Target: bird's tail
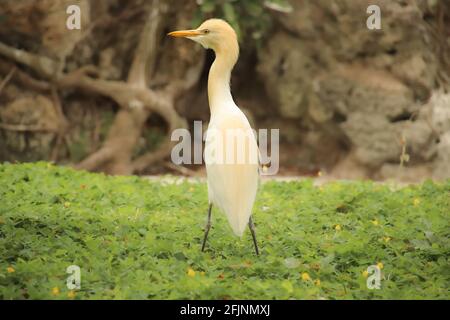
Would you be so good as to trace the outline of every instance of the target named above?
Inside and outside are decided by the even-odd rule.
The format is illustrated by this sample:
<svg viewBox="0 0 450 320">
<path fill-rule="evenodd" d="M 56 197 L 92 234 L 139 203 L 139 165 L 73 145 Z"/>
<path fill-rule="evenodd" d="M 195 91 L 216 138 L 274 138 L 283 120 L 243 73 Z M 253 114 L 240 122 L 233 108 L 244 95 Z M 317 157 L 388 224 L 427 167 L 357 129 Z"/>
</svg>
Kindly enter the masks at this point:
<svg viewBox="0 0 450 320">
<path fill-rule="evenodd" d="M 251 213 L 251 208 L 247 208 L 244 206 L 240 207 L 236 207 L 231 210 L 233 211 L 227 214 L 227 215 L 229 223 L 235 235 L 242 237 L 243 234 L 248 224 Z"/>
<path fill-rule="evenodd" d="M 242 236 L 248 223 L 256 196 L 258 185 L 258 165 L 240 164 L 238 165 L 217 165 L 209 166 L 208 177 L 208 185 L 210 200 L 220 208 L 224 212 L 233 231 L 238 236 Z"/>
<path fill-rule="evenodd" d="M 230 225 L 233 231 L 237 236 L 241 237 L 243 234 L 249 222 L 249 219 L 252 213 L 253 205 L 255 200 L 257 189 L 257 181 L 252 181 L 252 179 L 246 181 L 241 181 L 241 183 L 245 185 L 243 188 L 236 188 L 233 193 L 233 197 L 227 201 L 225 207 L 224 205 L 224 210 L 227 217 Z"/>
</svg>

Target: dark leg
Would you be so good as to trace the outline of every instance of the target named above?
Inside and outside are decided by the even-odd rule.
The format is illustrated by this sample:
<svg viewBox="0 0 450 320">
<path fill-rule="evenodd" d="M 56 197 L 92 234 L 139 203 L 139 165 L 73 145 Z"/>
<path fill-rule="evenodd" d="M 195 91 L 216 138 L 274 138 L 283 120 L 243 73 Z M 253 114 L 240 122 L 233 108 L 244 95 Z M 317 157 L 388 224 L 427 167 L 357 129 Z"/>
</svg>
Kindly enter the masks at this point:
<svg viewBox="0 0 450 320">
<path fill-rule="evenodd" d="M 203 252 L 204 251 L 207 238 L 211 225 L 211 217 L 212 203 L 209 205 L 208 214 L 207 225 L 206 223 L 204 238 L 201 251 Z"/>
<path fill-rule="evenodd" d="M 256 237 L 256 235 L 253 222 L 252 219 L 252 218 L 250 215 L 249 222 L 249 228 L 251 232 L 253 239 L 253 241 L 255 249 L 256 255 L 259 256 L 259 252 Z"/>
</svg>

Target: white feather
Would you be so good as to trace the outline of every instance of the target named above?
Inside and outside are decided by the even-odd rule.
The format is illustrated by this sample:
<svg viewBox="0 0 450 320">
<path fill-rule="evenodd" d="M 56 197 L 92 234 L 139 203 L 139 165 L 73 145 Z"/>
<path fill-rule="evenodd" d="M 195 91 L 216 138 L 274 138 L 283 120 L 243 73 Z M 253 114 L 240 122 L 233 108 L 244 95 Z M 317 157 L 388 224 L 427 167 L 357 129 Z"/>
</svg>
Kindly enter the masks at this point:
<svg viewBox="0 0 450 320">
<path fill-rule="evenodd" d="M 259 175 L 258 166 L 258 152 L 256 139 L 251 131 L 251 126 L 245 116 L 233 102 L 226 107 L 220 109 L 224 112 L 213 113 L 209 126 L 206 140 L 205 155 L 213 153 L 212 148 L 218 149 L 223 145 L 224 156 L 228 146 L 237 152 L 243 152 L 245 162 L 238 161 L 237 156 L 232 162 L 220 163 L 215 163 L 206 157 L 205 158 L 207 177 L 209 201 L 224 212 L 234 233 L 241 237 L 249 221 L 258 188 Z M 246 143 L 244 148 L 238 144 L 238 140 L 234 140 L 226 139 L 227 131 L 234 129 L 243 134 L 250 132 L 250 134 L 245 135 Z M 211 135 L 209 134 L 212 130 L 220 134 Z"/>
</svg>

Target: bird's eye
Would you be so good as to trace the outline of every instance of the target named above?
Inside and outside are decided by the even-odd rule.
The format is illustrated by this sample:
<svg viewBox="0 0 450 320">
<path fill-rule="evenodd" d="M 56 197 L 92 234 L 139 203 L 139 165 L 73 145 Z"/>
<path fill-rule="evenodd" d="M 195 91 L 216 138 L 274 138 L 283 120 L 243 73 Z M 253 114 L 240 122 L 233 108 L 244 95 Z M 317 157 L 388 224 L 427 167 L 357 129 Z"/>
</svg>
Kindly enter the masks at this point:
<svg viewBox="0 0 450 320">
<path fill-rule="evenodd" d="M 209 29 L 205 29 L 204 32 L 204 34 L 209 34 L 210 32 L 210 30 Z"/>
</svg>

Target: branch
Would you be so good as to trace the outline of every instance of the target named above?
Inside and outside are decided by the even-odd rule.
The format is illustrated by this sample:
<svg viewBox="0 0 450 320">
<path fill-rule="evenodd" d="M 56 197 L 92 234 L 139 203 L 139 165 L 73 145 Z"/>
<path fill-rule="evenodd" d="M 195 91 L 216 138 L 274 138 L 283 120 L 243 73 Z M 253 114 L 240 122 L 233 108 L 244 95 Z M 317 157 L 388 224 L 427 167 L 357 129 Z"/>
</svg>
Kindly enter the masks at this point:
<svg viewBox="0 0 450 320">
<path fill-rule="evenodd" d="M 179 96 L 194 86 L 198 81 L 201 75 L 204 65 L 204 54 L 202 50 L 202 56 L 196 61 L 199 61 L 190 68 L 189 68 L 184 79 L 172 82 L 164 92 L 164 97 L 169 97 L 157 104 L 150 102 L 157 100 L 151 95 L 155 94 L 150 90 L 146 90 L 142 92 L 143 94 L 142 99 L 151 110 L 160 114 L 166 121 L 169 125 L 169 135 L 168 140 L 164 143 L 155 151 L 146 153 L 133 161 L 133 167 L 135 171 L 142 172 L 151 165 L 162 160 L 170 154 L 175 142 L 170 141 L 170 133 L 177 128 L 187 128 L 187 124 L 185 119 L 180 117 L 173 107 L 173 101 Z"/>
<path fill-rule="evenodd" d="M 100 149 L 100 150 L 87 157 L 87 158 L 76 165 L 75 166 L 76 169 L 82 169 L 90 171 L 97 169 L 97 168 L 105 163 L 109 160 L 111 159 L 114 154 L 114 150 L 111 148 L 105 146 L 101 148 Z"/>
<path fill-rule="evenodd" d="M 0 129 L 9 130 L 9 131 L 26 132 L 55 132 L 55 129 L 51 128 L 47 128 L 42 126 L 34 125 L 18 124 L 14 124 L 0 123 Z"/>
<path fill-rule="evenodd" d="M 55 112 L 59 121 L 58 125 L 56 142 L 51 153 L 50 159 L 55 162 L 57 161 L 58 153 L 59 150 L 64 141 L 64 138 L 67 132 L 68 126 L 69 128 L 69 123 L 65 116 L 61 105 L 61 101 L 57 91 L 56 86 L 53 86 L 51 90 L 53 102 L 55 108 Z"/>
<path fill-rule="evenodd" d="M 38 55 L 22 50 L 11 47 L 5 44 L 0 42 L 0 54 L 14 61 L 29 67 L 39 74 L 41 76 L 45 78 L 50 79 L 56 76 L 59 68 L 57 63 L 53 60 L 47 57 Z"/>
<path fill-rule="evenodd" d="M 139 43 L 130 69 L 128 75 L 128 83 L 132 84 L 137 87 L 144 88 L 148 86 L 148 82 L 147 75 L 149 71 L 153 69 L 157 54 L 158 33 L 160 24 L 160 14 L 159 1 L 155 0 L 153 2 L 153 9 L 150 9 L 142 32 L 141 33 Z"/>
<path fill-rule="evenodd" d="M 10 71 L 3 80 L 0 84 L 0 95 L 3 89 L 6 85 L 11 79 L 17 69 L 17 67 L 15 66 L 13 66 Z"/>
<path fill-rule="evenodd" d="M 178 172 L 186 176 L 194 177 L 199 175 L 198 174 L 196 171 L 195 171 L 179 165 L 176 165 L 171 162 L 165 162 L 164 165 L 165 167 Z"/>
<path fill-rule="evenodd" d="M 57 83 L 60 88 L 78 88 L 86 91 L 95 93 L 109 97 L 116 101 L 120 107 L 128 107 L 130 102 L 134 96 L 133 92 L 133 88 L 125 82 L 121 81 L 113 81 L 98 79 L 94 79 L 88 76 L 79 74 L 69 74 L 62 79 Z"/>
<path fill-rule="evenodd" d="M 132 166 L 134 170 L 138 172 L 142 172 L 151 165 L 151 164 L 156 163 L 164 159 L 171 152 L 173 145 L 174 144 L 170 141 L 166 141 L 155 151 L 149 152 L 139 157 L 133 161 Z"/>
<path fill-rule="evenodd" d="M 153 93 L 151 90 L 145 90 L 143 93 L 142 99 L 151 110 L 160 114 L 166 121 L 169 125 L 169 136 L 172 131 L 178 128 L 187 128 L 186 120 L 178 115 L 173 106 L 173 101 L 179 96 L 194 86 L 199 81 L 204 64 L 204 60 L 202 56 L 196 64 L 191 67 L 187 72 L 185 78 L 174 82 L 164 91 L 164 97 L 171 97 L 164 100 L 159 100 L 160 103 L 156 104 L 150 102 L 156 100 L 156 98 L 152 97 Z M 155 151 L 146 153 L 133 161 L 133 167 L 136 172 L 141 172 L 151 165 L 164 159 L 171 151 L 175 143 L 169 139 L 164 143 Z"/>
<path fill-rule="evenodd" d="M 62 88 L 77 88 L 109 97 L 119 104 L 120 107 L 125 108 L 145 107 L 153 111 L 160 113 L 163 117 L 170 118 L 172 117 L 172 112 L 168 109 L 172 109 L 171 103 L 168 98 L 161 93 L 156 93 L 152 90 L 147 88 L 140 88 L 123 81 L 119 81 L 96 79 L 90 77 L 85 74 L 89 71 L 93 71 L 86 67 L 74 72 L 66 76 L 56 83 Z"/>
<path fill-rule="evenodd" d="M 50 90 L 50 86 L 48 82 L 43 81 L 35 79 L 29 75 L 18 68 L 17 67 L 14 76 L 14 80 L 17 81 L 22 84 L 38 91 L 48 91 Z M 15 65 L 11 63 L 7 63 L 2 60 L 0 60 L 0 72 L 5 73 L 12 68 L 16 66 Z"/>
</svg>

